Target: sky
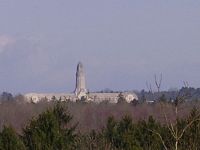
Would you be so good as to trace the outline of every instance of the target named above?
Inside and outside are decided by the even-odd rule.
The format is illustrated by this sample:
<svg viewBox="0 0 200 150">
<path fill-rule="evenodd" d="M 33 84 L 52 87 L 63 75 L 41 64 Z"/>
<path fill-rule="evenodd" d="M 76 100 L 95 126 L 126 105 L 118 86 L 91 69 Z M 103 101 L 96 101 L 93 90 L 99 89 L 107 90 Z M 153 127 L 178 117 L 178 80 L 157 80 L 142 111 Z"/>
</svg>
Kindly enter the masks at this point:
<svg viewBox="0 0 200 150">
<path fill-rule="evenodd" d="M 87 88 L 91 91 L 96 91 L 108 88 L 114 90 L 136 90 L 147 89 L 146 82 L 150 83 L 154 87 L 154 75 L 160 76 L 161 72 L 163 77 L 161 89 L 166 90 L 177 87 L 183 86 L 183 81 L 187 81 L 191 87 L 200 87 L 200 1 L 196 0 L 0 0 L 0 92 L 5 91 L 15 93 L 44 92 L 72 92 L 75 88 L 75 79 L 76 65 L 80 60 L 83 64 L 85 69 Z"/>
</svg>

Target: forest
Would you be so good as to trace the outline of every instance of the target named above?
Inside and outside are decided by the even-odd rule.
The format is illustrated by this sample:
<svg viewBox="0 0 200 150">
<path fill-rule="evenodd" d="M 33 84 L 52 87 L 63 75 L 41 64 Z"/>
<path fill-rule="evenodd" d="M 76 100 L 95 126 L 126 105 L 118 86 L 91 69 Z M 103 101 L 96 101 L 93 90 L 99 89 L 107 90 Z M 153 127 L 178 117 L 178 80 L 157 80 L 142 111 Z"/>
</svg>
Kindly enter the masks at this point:
<svg viewBox="0 0 200 150">
<path fill-rule="evenodd" d="M 115 104 L 112 104 L 105 102 L 99 104 L 80 101 L 75 102 L 54 100 L 50 102 L 44 101 L 35 104 L 33 103 L 27 103 L 22 95 L 12 96 L 12 94 L 3 92 L 0 98 L 0 150 L 196 150 L 200 149 L 200 145 L 199 141 L 200 137 L 200 102 L 197 100 L 191 100 L 191 95 L 178 92 L 174 98 L 170 100 L 161 93 L 160 95 L 154 103 L 148 103 L 141 99 L 137 102 L 131 103 L 129 104 L 120 99 L 119 103 Z"/>
</svg>

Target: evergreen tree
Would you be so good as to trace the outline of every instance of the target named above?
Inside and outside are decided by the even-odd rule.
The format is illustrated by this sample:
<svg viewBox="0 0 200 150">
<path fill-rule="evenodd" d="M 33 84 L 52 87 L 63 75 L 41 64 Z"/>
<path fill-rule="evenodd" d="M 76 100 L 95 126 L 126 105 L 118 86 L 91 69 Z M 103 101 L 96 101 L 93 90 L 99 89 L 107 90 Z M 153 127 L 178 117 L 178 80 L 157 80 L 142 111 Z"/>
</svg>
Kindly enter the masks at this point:
<svg viewBox="0 0 200 150">
<path fill-rule="evenodd" d="M 200 149 L 200 145 L 199 141 L 200 137 L 200 115 L 199 115 L 200 113 L 198 109 L 197 108 L 193 108 L 188 118 L 183 120 L 182 122 L 182 126 L 186 126 L 187 124 L 193 120 L 194 120 L 194 121 L 190 127 L 186 130 L 182 139 L 180 142 L 181 144 L 181 148 L 183 149 L 187 147 L 187 149 L 196 150 Z"/>
<path fill-rule="evenodd" d="M 4 126 L 2 132 L 0 134 L 0 150 L 25 150 L 25 147 L 22 141 L 18 135 L 16 133 L 11 127 L 8 127 Z"/>
<path fill-rule="evenodd" d="M 132 120 L 129 116 L 125 116 L 120 122 L 116 122 L 114 118 L 112 117 L 108 119 L 107 125 L 106 132 L 105 132 L 107 140 L 112 144 L 111 149 L 118 149 L 131 150 L 129 149 L 139 150 L 141 149 L 136 138 L 135 137 L 135 128 L 133 122 L 132 124 Z"/>
<path fill-rule="evenodd" d="M 75 128 L 75 126 L 73 127 L 69 127 L 69 122 L 71 121 L 72 117 L 73 116 L 69 115 L 61 104 L 62 103 L 58 103 L 53 109 L 49 109 L 45 112 L 39 115 L 39 117 L 35 119 L 32 119 L 30 123 L 24 130 L 24 142 L 28 149 L 33 150 L 64 150 L 73 149 L 75 145 L 76 136 L 74 132 Z"/>
<path fill-rule="evenodd" d="M 137 125 L 137 131 L 136 135 L 141 147 L 146 150 L 146 149 L 151 150 L 160 150 L 164 149 L 161 142 L 159 137 L 155 133 L 163 134 L 161 132 L 161 125 L 154 120 L 152 116 L 151 115 L 147 121 L 139 121 Z"/>
<path fill-rule="evenodd" d="M 117 123 L 114 118 L 113 116 L 111 117 L 109 117 L 107 123 L 105 132 L 105 136 L 109 144 L 110 143 L 111 144 L 111 148 L 115 148 L 115 139 L 117 136 Z"/>
</svg>

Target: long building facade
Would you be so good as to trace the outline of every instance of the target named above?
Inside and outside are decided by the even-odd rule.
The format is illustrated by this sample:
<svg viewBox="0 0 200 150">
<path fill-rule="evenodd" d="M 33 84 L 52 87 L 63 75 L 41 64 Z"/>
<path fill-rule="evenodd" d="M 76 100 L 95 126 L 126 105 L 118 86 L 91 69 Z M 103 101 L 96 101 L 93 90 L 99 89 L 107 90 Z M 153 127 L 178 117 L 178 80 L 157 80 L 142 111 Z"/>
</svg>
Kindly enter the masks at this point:
<svg viewBox="0 0 200 150">
<path fill-rule="evenodd" d="M 73 93 L 29 93 L 24 95 L 26 100 L 29 102 L 37 103 L 38 102 L 44 100 L 50 101 L 52 100 L 71 101 L 75 102 L 78 101 L 83 101 L 90 102 L 90 101 L 98 103 L 105 101 L 109 102 L 110 103 L 117 103 L 119 98 L 119 95 L 122 95 L 124 99 L 125 100 L 129 103 L 132 101 L 137 100 L 139 100 L 138 99 L 137 95 L 133 92 L 126 92 L 120 93 L 116 92 L 104 93 L 98 93 L 92 92 L 94 93 L 89 93 L 86 87 L 86 81 L 83 64 L 80 61 L 77 66 L 76 77 L 76 84 L 75 89 Z"/>
</svg>

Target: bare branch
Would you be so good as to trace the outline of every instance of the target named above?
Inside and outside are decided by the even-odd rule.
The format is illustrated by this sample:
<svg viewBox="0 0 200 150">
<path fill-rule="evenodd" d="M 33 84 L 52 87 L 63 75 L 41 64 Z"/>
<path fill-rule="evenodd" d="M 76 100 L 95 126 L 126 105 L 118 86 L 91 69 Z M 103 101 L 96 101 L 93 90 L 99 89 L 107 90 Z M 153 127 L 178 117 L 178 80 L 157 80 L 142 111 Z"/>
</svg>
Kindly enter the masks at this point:
<svg viewBox="0 0 200 150">
<path fill-rule="evenodd" d="M 149 131 L 157 135 L 160 139 L 165 149 L 166 150 L 168 150 L 167 146 L 166 146 L 164 141 L 161 135 L 159 135 L 161 134 L 157 132 L 150 129 L 146 129 Z"/>
<path fill-rule="evenodd" d="M 173 124 L 169 121 L 168 120 L 166 114 L 165 115 L 166 123 L 167 127 L 171 133 L 174 138 L 175 138 L 175 132 L 173 126 Z M 170 124 L 170 125 L 169 126 L 169 124 Z"/>
<path fill-rule="evenodd" d="M 157 91 L 160 92 L 160 90 L 162 82 L 162 75 L 161 73 L 159 78 L 158 80 L 156 75 L 154 75 L 155 84 L 157 88 Z"/>
<path fill-rule="evenodd" d="M 200 119 L 198 118 L 197 118 L 196 117 L 199 117 L 198 115 L 194 118 L 196 118 L 197 119 L 192 120 L 190 123 L 185 126 L 185 128 L 184 128 L 179 136 L 179 137 L 176 138 L 179 140 L 180 140 L 187 129 L 196 121 L 200 121 Z"/>
<path fill-rule="evenodd" d="M 186 89 L 187 87 L 188 89 L 189 85 L 188 81 L 183 81 L 183 84 Z"/>
<path fill-rule="evenodd" d="M 161 102 L 161 107 L 164 115 L 167 127 L 171 133 L 174 138 L 175 138 L 175 132 L 173 127 L 173 123 L 172 125 L 171 121 L 169 121 L 167 116 L 164 110 L 164 108 Z"/>
<path fill-rule="evenodd" d="M 154 93 L 153 92 L 151 84 L 146 81 L 146 86 L 150 93 Z"/>
</svg>

